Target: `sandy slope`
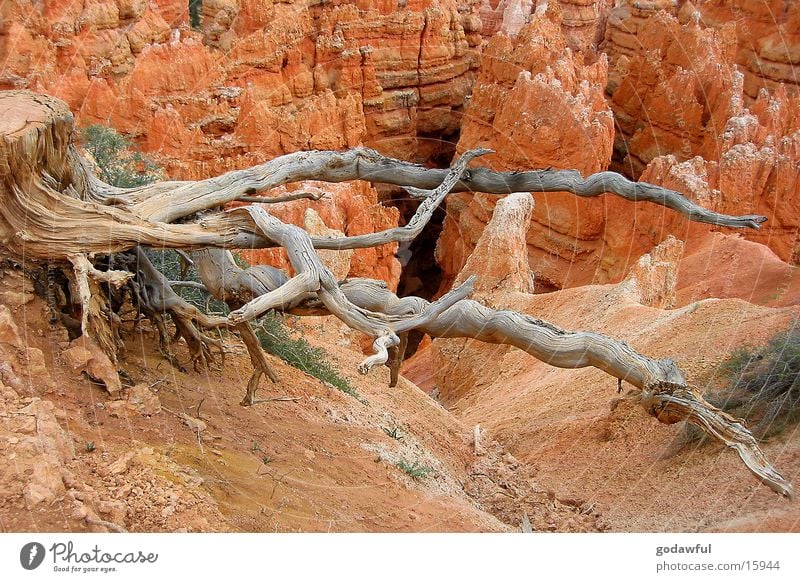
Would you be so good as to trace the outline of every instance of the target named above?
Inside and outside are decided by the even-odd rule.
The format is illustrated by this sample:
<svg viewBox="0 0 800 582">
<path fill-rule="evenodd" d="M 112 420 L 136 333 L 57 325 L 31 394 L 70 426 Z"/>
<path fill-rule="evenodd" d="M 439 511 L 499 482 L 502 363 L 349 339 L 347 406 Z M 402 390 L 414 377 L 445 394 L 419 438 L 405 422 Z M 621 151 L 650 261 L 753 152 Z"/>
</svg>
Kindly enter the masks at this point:
<svg viewBox="0 0 800 582">
<path fill-rule="evenodd" d="M 734 453 L 714 444 L 690 451 L 676 443 L 682 427 L 659 424 L 629 399 L 616 395 L 616 381 L 596 369 L 562 370 L 537 361 L 515 349 L 460 340 L 435 340 L 431 347 L 416 356 L 405 368 L 405 374 L 428 389 L 438 388 L 442 398 L 459 420 L 469 425 L 481 423 L 523 463 L 528 476 L 563 500 L 594 504 L 613 530 L 634 531 L 760 530 L 777 531 L 800 530 L 800 510 L 797 505 L 780 498 L 761 485 L 749 474 Z M 588 329 L 616 336 L 649 356 L 674 357 L 693 384 L 706 389 L 721 361 L 738 346 L 761 342 L 778 330 L 787 328 L 797 316 L 798 308 L 772 308 L 757 306 L 738 299 L 706 299 L 672 311 L 641 306 L 619 285 L 585 287 L 541 295 L 511 293 L 495 298 L 494 303 L 545 318 L 569 329 Z M 787 477 L 800 482 L 800 430 L 795 429 L 765 446 L 765 451 Z"/>
<path fill-rule="evenodd" d="M 126 333 L 128 351 L 120 363 L 131 382 L 144 385 L 159 401 L 149 400 L 148 413 L 160 404 L 161 410 L 146 417 L 133 401 L 110 400 L 104 389 L 68 367 L 59 355 L 67 343 L 64 330 L 47 325 L 41 300 L 18 292 L 23 279 L 7 271 L 0 285 L 3 301 L 11 306 L 12 322 L 0 331 L 0 343 L 9 336 L 13 322 L 22 344 L 43 351 L 46 369 L 35 370 L 7 344 L 8 353 L 22 383 L 0 386 L 0 531 L 104 530 L 98 519 L 132 531 L 493 531 L 518 530 L 524 512 L 537 529 L 595 531 L 605 526 L 596 512 L 549 499 L 547 492 L 521 477 L 521 465 L 487 437 L 478 456 L 472 444 L 472 431 L 408 380 L 389 390 L 387 369 L 378 370 L 365 379 L 354 372 L 361 354 L 337 346 L 338 364 L 368 402 L 368 406 L 279 361 L 275 363 L 282 385 L 262 388 L 263 396 L 286 396 L 299 399 L 244 408 L 239 405 L 251 367 L 243 346 L 231 337 L 225 367 L 203 374 L 175 370 L 154 350 L 154 333 L 145 326 L 140 333 Z M 401 460 L 431 467 L 431 475 L 413 480 L 395 465 Z M 398 426 L 402 440 L 391 439 L 383 430 Z M 202 431 L 181 415 L 202 420 Z M 185 361 L 188 356 L 181 345 L 176 352 Z M 15 418 L 35 419 L 21 425 Z"/>
</svg>

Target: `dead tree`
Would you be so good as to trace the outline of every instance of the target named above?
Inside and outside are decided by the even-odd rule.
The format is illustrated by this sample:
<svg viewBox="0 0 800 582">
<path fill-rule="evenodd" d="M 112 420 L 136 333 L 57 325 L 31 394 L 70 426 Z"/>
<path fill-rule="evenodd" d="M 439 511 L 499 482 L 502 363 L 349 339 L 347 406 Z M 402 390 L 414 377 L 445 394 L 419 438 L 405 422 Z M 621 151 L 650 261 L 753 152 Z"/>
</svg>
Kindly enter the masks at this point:
<svg viewBox="0 0 800 582">
<path fill-rule="evenodd" d="M 617 173 L 603 172 L 584 179 L 575 171 L 540 170 L 506 173 L 466 166 L 488 150 L 473 150 L 460 157 L 449 170 L 435 170 L 388 158 L 363 147 L 344 152 L 314 151 L 289 154 L 254 167 L 195 182 L 167 181 L 130 189 L 115 188 L 98 180 L 71 141 L 74 119 L 64 102 L 24 91 L 0 92 L 0 252 L 9 260 L 63 270 L 71 284 L 62 291 L 62 309 L 115 360 L 120 343 L 118 309 L 128 301 L 157 327 L 163 354 L 175 362 L 169 347 L 168 320 L 187 343 L 194 366 L 208 365 L 222 345 L 207 332 L 222 327 L 240 332 L 255 366 L 243 404 L 252 404 L 262 374 L 276 381 L 249 323 L 269 309 L 304 314 L 330 314 L 374 338 L 374 353 L 361 363 L 358 371 L 367 374 L 373 366 L 390 362 L 395 379 L 407 331 L 417 329 L 436 337 L 464 337 L 515 346 L 552 365 L 567 368 L 594 366 L 637 387 L 644 409 L 664 424 L 687 420 L 736 450 L 748 468 L 765 484 L 783 496 L 793 497 L 792 487 L 770 464 L 744 423 L 709 405 L 684 377 L 674 361 L 649 359 L 624 343 L 594 332 L 568 332 L 526 314 L 489 308 L 468 299 L 474 282 L 470 279 L 433 303 L 414 297 L 399 298 L 378 282 L 357 278 L 339 284 L 319 258 L 314 249 L 355 249 L 414 239 L 450 191 L 480 191 L 497 194 L 562 191 L 585 197 L 611 193 L 635 202 L 649 201 L 682 213 L 691 220 L 734 228 L 756 228 L 767 219 L 762 216 L 726 216 L 700 207 L 678 193 L 654 185 L 632 182 Z M 308 179 L 326 181 L 367 180 L 404 186 L 423 201 L 408 225 L 376 233 L 332 239 L 312 236 L 299 227 L 282 223 L 261 204 L 224 212 L 224 205 L 238 200 L 271 202 L 255 195 L 278 185 Z M 209 316 L 181 299 L 140 249 L 146 246 L 192 251 L 205 289 L 234 308 L 228 317 Z M 229 250 L 274 247 L 285 247 L 296 275 L 291 278 L 271 267 L 238 268 Z"/>
</svg>

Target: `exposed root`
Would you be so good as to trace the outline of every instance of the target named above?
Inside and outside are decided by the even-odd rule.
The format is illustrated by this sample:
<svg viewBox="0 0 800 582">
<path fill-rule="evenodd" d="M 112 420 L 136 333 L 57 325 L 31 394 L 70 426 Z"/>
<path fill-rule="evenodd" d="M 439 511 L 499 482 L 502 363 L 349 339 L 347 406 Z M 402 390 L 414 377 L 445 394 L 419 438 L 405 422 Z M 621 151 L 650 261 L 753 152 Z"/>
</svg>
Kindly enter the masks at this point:
<svg viewBox="0 0 800 582">
<path fill-rule="evenodd" d="M 390 355 L 390 360 L 388 363 L 390 370 L 390 378 L 389 387 L 395 387 L 399 379 L 400 368 L 405 357 L 408 341 L 408 332 L 398 334 L 400 340 L 398 345 L 389 349 Z"/>
<path fill-rule="evenodd" d="M 251 377 L 248 382 L 247 389 L 245 396 L 241 403 L 242 406 L 249 406 L 267 400 L 257 400 L 255 396 L 261 377 L 266 375 L 273 384 L 278 382 L 277 376 L 270 366 L 262 349 L 256 335 L 248 321 L 240 324 L 236 325 L 236 329 L 239 333 L 247 347 L 253 367 L 253 371 Z"/>
<path fill-rule="evenodd" d="M 100 271 L 82 254 L 73 254 L 68 257 L 72 265 L 75 278 L 75 290 L 72 297 L 78 302 L 81 315 L 81 331 L 93 339 L 109 357 L 114 364 L 117 360 L 117 352 L 123 345 L 119 332 L 120 319 L 111 309 L 105 295 L 100 288 L 100 284 L 104 283 L 118 289 L 134 276 L 131 272 L 123 271 Z"/>
</svg>

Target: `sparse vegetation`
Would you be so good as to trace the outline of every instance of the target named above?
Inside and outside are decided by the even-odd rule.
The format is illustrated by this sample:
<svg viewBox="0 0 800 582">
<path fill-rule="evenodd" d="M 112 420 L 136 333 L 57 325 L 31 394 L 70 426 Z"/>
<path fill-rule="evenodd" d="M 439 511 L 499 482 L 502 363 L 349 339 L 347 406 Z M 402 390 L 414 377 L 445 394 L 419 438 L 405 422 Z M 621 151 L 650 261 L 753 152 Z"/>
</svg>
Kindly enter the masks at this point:
<svg viewBox="0 0 800 582">
<path fill-rule="evenodd" d="M 303 337 L 293 337 L 292 333 L 286 325 L 282 316 L 271 312 L 260 319 L 255 327 L 256 334 L 263 348 L 270 353 L 277 356 L 293 366 L 347 394 L 366 404 L 368 403 L 329 361 L 330 356 L 324 349 L 311 346 Z"/>
<path fill-rule="evenodd" d="M 155 267 L 171 281 L 189 281 L 199 283 L 201 282 L 195 267 L 191 266 L 186 267 L 183 263 L 179 254 L 171 249 L 150 249 L 144 250 L 148 257 Z M 226 304 L 218 300 L 203 290 L 192 287 L 173 285 L 174 291 L 184 299 L 207 313 L 227 315 L 230 310 Z"/>
<path fill-rule="evenodd" d="M 90 441 L 86 443 L 85 446 L 86 451 L 91 453 L 92 452 L 95 450 L 95 445 L 94 441 Z"/>
<path fill-rule="evenodd" d="M 396 425 L 389 427 L 382 427 L 383 432 L 393 439 L 400 441 L 404 440 L 404 435 L 401 433 L 400 428 Z"/>
<path fill-rule="evenodd" d="M 426 477 L 433 472 L 433 468 L 421 464 L 417 461 L 410 463 L 404 460 L 400 460 L 396 465 L 401 470 L 414 479 L 418 480 Z"/>
<path fill-rule="evenodd" d="M 110 127 L 101 125 L 92 125 L 85 128 L 81 134 L 84 149 L 91 155 L 99 169 L 99 177 L 108 184 L 119 187 L 134 187 L 150 184 L 163 178 L 163 174 L 159 166 L 148 156 L 134 149 L 133 143 Z"/>
<path fill-rule="evenodd" d="M 800 420 L 800 330 L 793 325 L 789 330 L 776 335 L 763 346 L 755 348 L 751 346 L 740 348 L 721 366 L 720 371 L 728 387 L 718 392 L 707 395 L 707 399 L 713 404 L 733 415 L 744 418 L 755 436 L 761 439 L 767 439 L 780 433 Z M 704 433 L 692 427 L 689 431 L 690 440 L 700 440 Z"/>
<path fill-rule="evenodd" d="M 201 29 L 202 15 L 202 0 L 188 0 L 188 7 L 190 19 L 190 25 L 192 29 L 197 30 Z"/>
</svg>

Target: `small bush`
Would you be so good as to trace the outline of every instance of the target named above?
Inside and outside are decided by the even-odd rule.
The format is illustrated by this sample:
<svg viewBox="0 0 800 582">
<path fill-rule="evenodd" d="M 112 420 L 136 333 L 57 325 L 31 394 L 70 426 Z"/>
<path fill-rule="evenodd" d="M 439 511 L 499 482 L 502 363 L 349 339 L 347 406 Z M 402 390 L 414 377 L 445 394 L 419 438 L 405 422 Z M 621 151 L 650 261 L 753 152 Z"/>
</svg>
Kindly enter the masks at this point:
<svg viewBox="0 0 800 582">
<path fill-rule="evenodd" d="M 195 30 L 199 30 L 201 28 L 202 16 L 202 0 L 188 0 L 188 7 L 190 19 L 190 27 Z"/>
<path fill-rule="evenodd" d="M 134 149 L 132 142 L 110 127 L 99 125 L 90 125 L 83 130 L 81 136 L 84 148 L 93 158 L 98 166 L 100 179 L 111 185 L 119 187 L 135 187 L 149 184 L 162 179 L 162 172 L 158 165 L 149 157 Z"/>
<path fill-rule="evenodd" d="M 342 377 L 337 369 L 328 361 L 330 356 L 324 349 L 311 346 L 304 338 L 294 338 L 280 315 L 270 313 L 258 320 L 254 327 L 258 338 L 263 348 L 270 353 L 279 357 L 291 365 L 355 398 L 366 405 L 367 402 L 346 379 Z"/>
<path fill-rule="evenodd" d="M 781 432 L 790 425 L 800 420 L 800 330 L 794 328 L 775 336 L 762 348 L 754 350 L 741 350 L 735 353 L 726 364 L 725 369 L 735 382 L 723 404 L 724 409 L 749 421 L 755 434 L 762 438 L 767 438 Z"/>
<path fill-rule="evenodd" d="M 418 463 L 418 461 L 409 464 L 406 460 L 401 460 L 395 465 L 401 470 L 414 479 L 421 479 L 427 477 L 433 470 L 432 468 Z"/>
<path fill-rule="evenodd" d="M 800 330 L 793 326 L 790 330 L 777 334 L 762 347 L 744 347 L 737 350 L 720 368 L 720 372 L 728 387 L 706 395 L 708 401 L 732 415 L 746 420 L 750 429 L 757 438 L 767 439 L 778 434 L 800 420 Z M 689 432 L 689 440 L 700 440 L 701 430 L 692 428 Z"/>
</svg>

